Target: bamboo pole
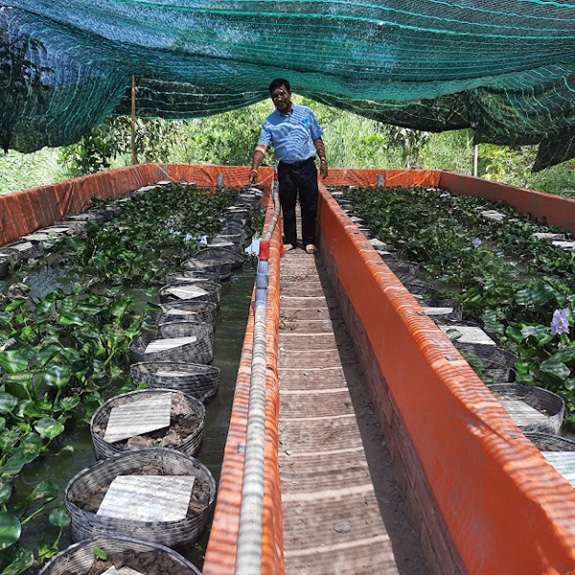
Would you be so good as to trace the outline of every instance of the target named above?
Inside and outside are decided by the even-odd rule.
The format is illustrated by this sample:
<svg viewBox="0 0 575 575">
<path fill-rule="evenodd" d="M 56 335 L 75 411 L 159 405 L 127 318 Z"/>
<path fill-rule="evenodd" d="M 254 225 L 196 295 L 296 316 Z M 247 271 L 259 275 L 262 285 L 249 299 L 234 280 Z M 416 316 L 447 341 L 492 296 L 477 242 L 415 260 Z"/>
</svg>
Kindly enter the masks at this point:
<svg viewBox="0 0 575 575">
<path fill-rule="evenodd" d="M 478 176 L 478 163 L 479 149 L 479 145 L 476 144 L 474 148 L 474 159 L 473 176 L 476 177 Z"/>
<path fill-rule="evenodd" d="M 138 164 L 136 153 L 135 133 L 136 131 L 136 79 L 135 75 L 132 75 L 131 94 L 131 149 L 132 165 Z"/>
</svg>

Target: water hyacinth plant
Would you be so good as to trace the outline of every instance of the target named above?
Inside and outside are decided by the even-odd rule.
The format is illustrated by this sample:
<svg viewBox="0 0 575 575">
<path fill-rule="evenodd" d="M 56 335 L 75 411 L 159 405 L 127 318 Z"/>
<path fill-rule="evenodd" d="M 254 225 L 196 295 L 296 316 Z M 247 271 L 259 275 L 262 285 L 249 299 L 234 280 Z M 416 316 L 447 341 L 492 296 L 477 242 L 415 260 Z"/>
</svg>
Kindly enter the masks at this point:
<svg viewBox="0 0 575 575">
<path fill-rule="evenodd" d="M 105 224 L 87 225 L 83 234 L 61 240 L 52 252 L 13 271 L 13 282 L 0 284 L 0 382 L 0 571 L 5 575 L 16 575 L 41 564 L 57 552 L 60 539 L 69 519 L 63 507 L 61 489 L 49 480 L 42 481 L 23 499 L 15 493 L 15 486 L 23 469 L 47 454 L 54 456 L 75 451 L 66 433 L 70 424 L 87 424 L 92 413 L 109 395 L 134 389 L 129 374 L 131 340 L 138 334 L 147 311 L 156 308 L 158 287 L 163 284 L 166 273 L 178 270 L 181 262 L 196 252 L 201 237 L 219 230 L 224 218 L 224 209 L 234 201 L 229 193 L 214 193 L 180 184 L 172 184 L 133 196 L 122 204 L 121 216 Z M 37 549 L 31 549 L 21 542 L 27 528 L 36 521 L 45 525 L 46 536 Z"/>
<path fill-rule="evenodd" d="M 575 343 L 570 337 L 571 310 L 575 308 L 575 252 L 566 251 L 534 235 L 539 232 L 560 232 L 556 228 L 538 223 L 504 205 L 494 205 L 484 199 L 453 194 L 441 189 L 416 187 L 410 188 L 399 187 L 380 190 L 356 188 L 344 190 L 346 198 L 354 202 L 359 215 L 368 221 L 372 233 L 381 240 L 398 248 L 403 258 L 420 263 L 426 277 L 446 295 L 461 302 L 465 319 L 482 323 L 487 331 L 498 339 L 501 346 L 516 353 L 515 378 L 518 382 L 542 386 L 560 395 L 566 400 L 566 423 L 575 426 Z M 504 216 L 503 221 L 482 217 L 481 212 L 495 209 Z"/>
<path fill-rule="evenodd" d="M 554 311 L 552 320 L 550 326 L 551 334 L 554 335 L 569 334 L 569 322 L 570 310 L 567 308 L 563 309 L 557 309 Z"/>
</svg>

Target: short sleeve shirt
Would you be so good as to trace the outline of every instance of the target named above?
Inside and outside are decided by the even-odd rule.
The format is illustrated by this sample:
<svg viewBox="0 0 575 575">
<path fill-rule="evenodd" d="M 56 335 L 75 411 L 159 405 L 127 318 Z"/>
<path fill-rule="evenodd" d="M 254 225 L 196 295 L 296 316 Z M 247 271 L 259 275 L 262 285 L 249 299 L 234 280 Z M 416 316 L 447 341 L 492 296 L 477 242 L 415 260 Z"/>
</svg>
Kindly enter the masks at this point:
<svg viewBox="0 0 575 575">
<path fill-rule="evenodd" d="M 305 160 L 314 156 L 316 151 L 313 141 L 323 135 L 323 131 L 313 113 L 309 107 L 292 103 L 292 109 L 289 115 L 282 114 L 277 109 L 265 119 L 263 123 L 258 143 L 266 146 L 273 145 L 275 157 L 280 161 L 291 163 Z"/>
</svg>

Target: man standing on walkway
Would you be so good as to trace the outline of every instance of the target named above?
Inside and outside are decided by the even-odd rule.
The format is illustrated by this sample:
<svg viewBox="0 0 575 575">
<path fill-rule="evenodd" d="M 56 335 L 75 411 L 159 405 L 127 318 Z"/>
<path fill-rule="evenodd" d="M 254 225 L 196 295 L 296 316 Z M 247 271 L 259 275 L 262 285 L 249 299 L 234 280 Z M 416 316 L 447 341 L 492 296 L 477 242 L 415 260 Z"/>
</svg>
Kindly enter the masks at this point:
<svg viewBox="0 0 575 575">
<path fill-rule="evenodd" d="M 275 156 L 279 162 L 278 171 L 279 196 L 283 214 L 284 250 L 289 251 L 297 246 L 296 221 L 295 211 L 298 192 L 301 210 L 302 228 L 302 239 L 307 253 L 317 252 L 315 236 L 316 220 L 318 200 L 318 184 L 317 171 L 314 159 L 317 152 L 320 160 L 320 174 L 323 179 L 329 175 L 324 144 L 322 139 L 323 131 L 309 107 L 292 103 L 290 83 L 286 80 L 279 78 L 272 81 L 268 89 L 276 110 L 264 120 L 259 140 L 255 148 L 249 180 L 253 185 L 257 180 L 258 170 L 270 144 L 273 145 Z"/>
</svg>

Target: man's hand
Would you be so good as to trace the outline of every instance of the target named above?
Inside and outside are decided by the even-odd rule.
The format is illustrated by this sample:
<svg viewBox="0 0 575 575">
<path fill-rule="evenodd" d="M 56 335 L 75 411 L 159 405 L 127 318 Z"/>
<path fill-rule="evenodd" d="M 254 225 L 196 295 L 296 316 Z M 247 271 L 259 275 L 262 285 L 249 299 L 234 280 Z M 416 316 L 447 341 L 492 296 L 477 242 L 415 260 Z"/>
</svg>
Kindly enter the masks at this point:
<svg viewBox="0 0 575 575">
<path fill-rule="evenodd" d="M 321 160 L 320 163 L 320 175 L 322 179 L 324 179 L 328 177 L 328 168 L 327 161 L 325 160 Z"/>
<path fill-rule="evenodd" d="M 264 158 L 267 151 L 267 146 L 261 144 L 257 144 L 254 151 L 254 155 L 251 169 L 249 175 L 249 184 L 255 184 L 257 180 L 258 174 L 258 169 L 262 162 Z"/>
</svg>

